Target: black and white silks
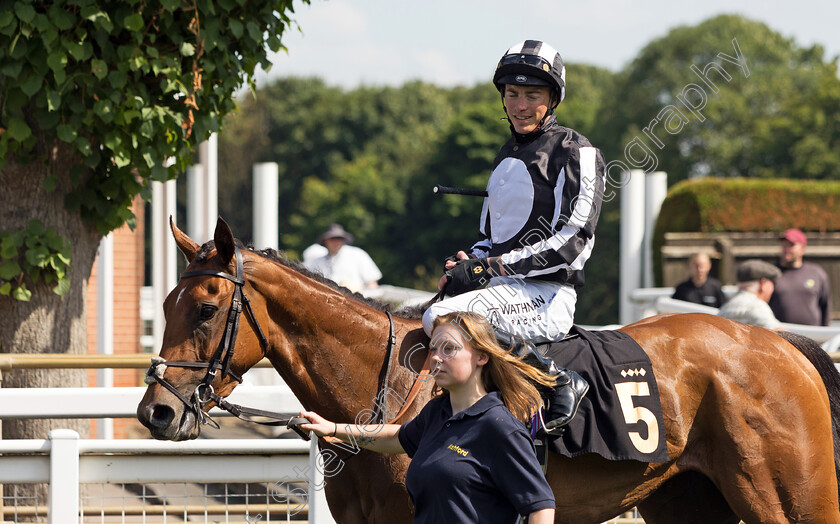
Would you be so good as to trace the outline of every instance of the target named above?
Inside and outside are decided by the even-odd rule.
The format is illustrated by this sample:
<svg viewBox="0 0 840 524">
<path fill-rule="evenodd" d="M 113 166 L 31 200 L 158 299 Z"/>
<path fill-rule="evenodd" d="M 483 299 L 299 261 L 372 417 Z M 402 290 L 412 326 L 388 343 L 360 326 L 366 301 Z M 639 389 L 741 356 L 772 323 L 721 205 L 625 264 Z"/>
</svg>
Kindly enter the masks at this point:
<svg viewBox="0 0 840 524">
<path fill-rule="evenodd" d="M 571 129 L 559 126 L 552 114 L 546 119 L 541 128 L 527 135 L 515 135 L 503 146 L 494 162 L 481 215 L 478 241 L 472 248 L 472 253 L 477 257 L 500 256 L 507 275 L 521 278 L 531 278 L 578 286 L 584 283 L 583 268 L 594 247 L 594 233 L 601 208 L 605 184 L 605 162 L 600 152 L 583 136 Z"/>
</svg>

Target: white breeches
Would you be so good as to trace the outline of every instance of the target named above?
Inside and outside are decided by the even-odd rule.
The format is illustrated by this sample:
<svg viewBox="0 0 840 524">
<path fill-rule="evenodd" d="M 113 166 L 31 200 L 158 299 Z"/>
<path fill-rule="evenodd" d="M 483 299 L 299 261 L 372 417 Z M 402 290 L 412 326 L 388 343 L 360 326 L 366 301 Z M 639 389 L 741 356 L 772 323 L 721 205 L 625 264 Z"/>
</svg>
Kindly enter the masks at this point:
<svg viewBox="0 0 840 524">
<path fill-rule="evenodd" d="M 572 326 L 576 301 L 576 290 L 571 286 L 531 279 L 514 279 L 507 277 L 493 277 L 487 287 L 443 300 L 434 304 L 423 314 L 423 328 L 430 337 L 434 319 L 438 316 L 455 311 L 468 312 L 481 315 L 488 319 L 491 324 L 510 333 L 521 336 L 536 343 L 553 341 L 562 339 Z"/>
</svg>

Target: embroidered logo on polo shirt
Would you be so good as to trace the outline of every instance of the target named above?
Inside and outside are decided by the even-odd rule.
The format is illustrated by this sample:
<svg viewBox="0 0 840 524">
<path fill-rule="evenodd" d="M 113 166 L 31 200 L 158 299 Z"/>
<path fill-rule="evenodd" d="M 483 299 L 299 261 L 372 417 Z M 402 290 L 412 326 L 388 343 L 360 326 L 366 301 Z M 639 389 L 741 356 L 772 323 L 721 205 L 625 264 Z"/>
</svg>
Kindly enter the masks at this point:
<svg viewBox="0 0 840 524">
<path fill-rule="evenodd" d="M 447 449 L 454 451 L 459 454 L 465 457 L 467 456 L 469 452 L 454 444 L 450 444 Z"/>
</svg>

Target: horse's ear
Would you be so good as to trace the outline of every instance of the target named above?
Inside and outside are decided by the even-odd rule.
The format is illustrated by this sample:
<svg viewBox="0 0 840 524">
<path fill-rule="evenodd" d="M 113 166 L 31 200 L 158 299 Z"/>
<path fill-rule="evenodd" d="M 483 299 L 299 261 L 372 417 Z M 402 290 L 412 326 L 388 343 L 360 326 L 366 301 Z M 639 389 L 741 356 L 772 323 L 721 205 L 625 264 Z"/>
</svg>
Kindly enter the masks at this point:
<svg viewBox="0 0 840 524">
<path fill-rule="evenodd" d="M 170 217 L 170 227 L 177 245 L 179 249 L 185 257 L 188 262 L 192 262 L 201 246 L 198 244 L 176 226 L 171 215 Z"/>
<path fill-rule="evenodd" d="M 228 264 L 232 259 L 235 253 L 235 245 L 233 235 L 227 223 L 219 216 L 214 234 L 214 241 L 217 252 L 224 264 Z"/>
</svg>

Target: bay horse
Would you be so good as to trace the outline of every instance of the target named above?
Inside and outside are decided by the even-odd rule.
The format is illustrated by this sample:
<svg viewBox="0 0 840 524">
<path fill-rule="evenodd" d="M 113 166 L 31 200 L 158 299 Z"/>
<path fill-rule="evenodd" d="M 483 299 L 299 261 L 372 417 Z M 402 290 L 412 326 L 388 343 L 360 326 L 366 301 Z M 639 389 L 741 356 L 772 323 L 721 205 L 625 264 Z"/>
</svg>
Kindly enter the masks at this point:
<svg viewBox="0 0 840 524">
<path fill-rule="evenodd" d="M 608 461 L 592 453 L 573 458 L 550 454 L 546 475 L 556 495 L 556 522 L 598 523 L 637 507 L 647 523 L 840 523 L 837 440 L 840 376 L 823 350 L 812 341 L 701 314 L 655 316 L 621 328 L 648 353 L 658 382 L 669 462 Z M 240 246 L 225 223 L 218 221 L 213 241 L 200 246 L 170 222 L 177 245 L 189 262 L 186 273 L 164 301 L 166 324 L 159 361 L 173 365 L 152 368 L 169 387 L 156 380 L 147 390 L 136 413 L 155 438 L 173 440 L 195 439 L 200 431 L 200 404 L 191 404 L 193 397 L 203 397 L 201 385 L 225 397 L 234 389 L 243 374 L 265 355 L 307 410 L 315 410 L 330 420 L 351 422 L 371 408 L 382 385 L 384 369 L 393 365 L 387 385 L 393 393 L 385 412 L 397 411 L 393 399 L 407 398 L 421 368 L 428 339 L 415 315 L 388 314 L 386 307 L 327 282 L 271 250 L 253 251 Z M 340 523 L 410 523 L 413 511 L 403 480 L 409 461 L 406 455 L 384 455 L 361 450 L 327 475 L 326 497 L 334 519 Z M 431 397 L 431 381 L 427 381 L 396 423 L 409 421 Z M 396 351 L 387 367 L 384 361 L 391 328 Z M 244 300 L 242 330 L 230 323 Z"/>
</svg>

